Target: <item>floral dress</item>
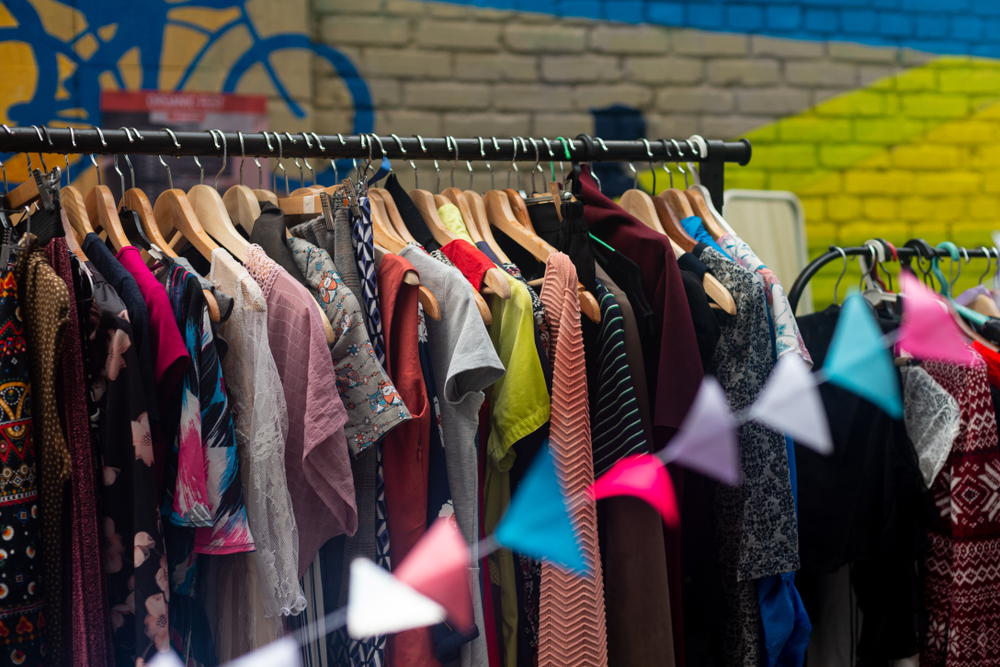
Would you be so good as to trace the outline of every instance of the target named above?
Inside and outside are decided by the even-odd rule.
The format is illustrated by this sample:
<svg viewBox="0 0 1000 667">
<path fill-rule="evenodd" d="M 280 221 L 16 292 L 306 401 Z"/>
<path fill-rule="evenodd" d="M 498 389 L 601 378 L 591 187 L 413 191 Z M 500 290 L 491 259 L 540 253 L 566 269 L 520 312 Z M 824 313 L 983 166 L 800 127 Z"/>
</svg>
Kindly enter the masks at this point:
<svg viewBox="0 0 1000 667">
<path fill-rule="evenodd" d="M 24 323 L 18 303 L 18 287 L 13 271 L 5 266 L 0 281 L 0 322 L 2 326 L 0 366 L 0 455 L 0 662 L 17 665 L 43 665 L 45 652 L 43 591 L 40 585 L 41 561 L 38 555 L 40 529 L 36 456 L 32 434 L 32 416 L 28 356 L 24 333 Z"/>
<path fill-rule="evenodd" d="M 99 490 L 102 551 L 110 611 L 116 665 L 122 666 L 150 660 L 156 652 L 170 647 L 168 603 L 170 598 L 166 554 L 156 499 L 156 483 L 151 435 L 139 365 L 126 306 L 104 278 L 90 265 L 94 281 L 94 295 L 87 324 L 84 355 L 90 381 L 90 393 L 94 408 L 91 423 L 101 467 L 103 485 Z"/>
</svg>

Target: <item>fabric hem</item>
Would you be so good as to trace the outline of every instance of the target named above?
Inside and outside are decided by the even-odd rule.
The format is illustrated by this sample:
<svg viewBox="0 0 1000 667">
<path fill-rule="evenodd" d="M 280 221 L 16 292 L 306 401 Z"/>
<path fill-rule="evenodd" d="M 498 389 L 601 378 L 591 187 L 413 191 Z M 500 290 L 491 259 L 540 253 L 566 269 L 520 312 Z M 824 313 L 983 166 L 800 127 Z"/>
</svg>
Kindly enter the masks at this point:
<svg viewBox="0 0 1000 667">
<path fill-rule="evenodd" d="M 489 455 L 495 466 L 502 472 L 508 472 L 512 466 L 514 459 L 512 447 L 517 442 L 535 431 L 550 420 L 550 404 L 543 404 L 536 412 L 532 413 L 505 430 L 505 437 L 501 438 L 501 443 L 490 448 Z M 536 424 L 527 428 L 525 425 L 536 420 L 541 420 Z M 496 451 L 503 449 L 503 456 L 496 457 Z M 491 428 L 491 440 L 494 432 Z M 506 463 L 505 467 L 500 465 Z"/>
</svg>

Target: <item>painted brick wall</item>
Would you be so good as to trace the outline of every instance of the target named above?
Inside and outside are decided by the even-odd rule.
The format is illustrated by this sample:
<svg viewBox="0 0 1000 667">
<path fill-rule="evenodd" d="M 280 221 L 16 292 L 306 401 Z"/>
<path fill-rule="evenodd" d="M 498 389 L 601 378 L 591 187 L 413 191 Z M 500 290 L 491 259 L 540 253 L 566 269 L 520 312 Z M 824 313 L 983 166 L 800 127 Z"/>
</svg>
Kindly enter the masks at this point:
<svg viewBox="0 0 1000 667">
<path fill-rule="evenodd" d="M 928 55 L 905 49 L 804 41 L 607 22 L 412 0 L 315 0 L 316 36 L 350 56 L 368 83 L 376 110 L 376 130 L 383 134 L 535 136 L 554 137 L 594 131 L 591 110 L 621 103 L 642 111 L 649 137 L 735 137 L 927 61 Z M 315 82 L 316 131 L 335 132 L 350 126 L 352 107 L 341 80 L 332 72 L 320 70 Z"/>
<path fill-rule="evenodd" d="M 533 4 L 541 13 L 440 2 L 315 0 L 316 35 L 350 56 L 369 85 L 376 110 L 376 130 L 383 134 L 549 136 L 593 132 L 592 110 L 619 103 L 641 111 L 649 137 L 685 137 L 695 133 L 712 138 L 749 137 L 755 145 L 750 167 L 730 167 L 726 175 L 730 187 L 793 190 L 806 207 L 811 256 L 825 251 L 829 244 L 852 245 L 878 235 L 900 243 L 914 236 L 975 246 L 985 245 L 1000 209 L 1000 123 L 1000 61 L 938 55 L 914 49 L 913 33 L 901 34 L 896 45 L 877 46 L 836 40 L 785 39 L 761 35 L 795 12 L 804 18 L 786 33 L 799 35 L 814 11 L 835 12 L 840 18 L 874 10 L 849 7 L 848 0 L 815 0 L 799 3 L 604 3 L 603 18 L 613 5 L 622 23 L 570 15 L 569 5 Z M 349 125 L 351 108 L 338 77 L 318 70 L 314 100 L 319 131 L 332 132 Z M 907 14 L 895 29 L 885 13 L 879 30 L 903 30 L 902 23 L 915 25 L 945 5 L 904 0 L 890 4 Z M 828 301 L 840 269 L 838 265 L 816 277 L 818 306 Z M 972 16 L 969 3 L 957 2 L 938 21 L 948 27 Z M 660 23 L 682 22 L 705 30 L 629 23 L 643 19 Z M 435 175 L 428 165 L 421 165 L 421 185 L 433 188 Z M 489 174 L 477 167 L 476 187 L 489 188 Z M 456 181 L 464 185 L 468 174 L 463 162 L 456 171 Z M 506 164 L 494 165 L 500 183 L 506 180 Z M 412 182 L 412 171 L 397 168 L 406 183 Z M 677 21 L 665 19 L 670 11 L 683 12 Z M 445 185 L 451 165 L 442 165 Z"/>
</svg>

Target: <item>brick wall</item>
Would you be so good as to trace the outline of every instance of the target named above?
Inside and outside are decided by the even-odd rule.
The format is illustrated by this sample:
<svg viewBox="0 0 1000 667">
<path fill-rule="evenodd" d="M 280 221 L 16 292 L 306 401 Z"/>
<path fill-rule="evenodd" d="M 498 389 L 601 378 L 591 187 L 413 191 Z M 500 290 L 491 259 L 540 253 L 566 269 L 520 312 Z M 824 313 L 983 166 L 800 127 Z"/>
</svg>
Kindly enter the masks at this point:
<svg viewBox="0 0 1000 667">
<path fill-rule="evenodd" d="M 880 13 L 875 24 L 879 31 L 913 29 L 880 46 L 853 42 L 781 38 L 748 33 L 770 31 L 793 12 L 802 18 L 791 34 L 819 24 L 809 7 L 689 3 L 604 3 L 601 17 L 615 14 L 608 8 L 641 4 L 644 21 L 704 26 L 712 31 L 637 23 L 638 17 L 620 13 L 623 23 L 585 17 L 579 2 L 544 13 L 478 7 L 460 3 L 401 0 L 314 0 L 316 36 L 349 55 L 371 88 L 379 134 L 565 136 L 594 131 L 592 110 L 618 104 L 638 109 L 646 122 L 646 137 L 750 138 L 755 148 L 749 168 L 728 167 L 728 186 L 795 191 L 805 204 L 811 256 L 825 251 L 829 244 L 852 245 L 878 235 L 900 243 L 914 236 L 975 246 L 991 243 L 989 233 L 1000 210 L 1000 101 L 1000 61 L 946 57 L 915 49 L 935 2 L 881 2 L 910 13 L 895 23 Z M 351 103 L 335 73 L 316 71 L 316 131 L 337 132 L 350 125 Z M 953 33 L 969 14 L 969 3 L 960 1 L 937 20 Z M 828 302 L 840 265 L 816 277 L 817 305 Z M 841 27 L 853 15 L 855 32 L 866 24 L 848 8 L 830 8 Z M 420 164 L 421 186 L 434 187 L 435 175 L 430 165 Z M 478 165 L 474 186 L 489 188 L 489 175 Z M 468 173 L 463 162 L 456 171 L 456 182 L 465 186 Z M 499 182 L 504 184 L 508 165 L 493 165 Z M 406 185 L 413 181 L 410 168 L 397 168 Z M 670 6 L 684 10 L 682 19 L 669 19 Z M 442 183 L 447 184 L 451 165 L 443 165 Z M 969 269 L 961 284 L 983 270 Z M 725 24 L 707 22 L 720 15 Z M 984 36 L 990 20 L 982 18 Z"/>
<path fill-rule="evenodd" d="M 315 0 L 316 36 L 351 57 L 369 85 L 376 110 L 376 131 L 382 133 L 470 136 L 572 136 L 581 132 L 594 133 L 591 110 L 619 103 L 642 111 L 649 137 L 680 138 L 697 133 L 711 138 L 735 137 L 925 61 L 929 56 L 907 49 L 805 41 L 619 23 L 410 0 Z M 316 131 L 336 132 L 350 126 L 351 102 L 340 79 L 330 70 L 316 72 Z"/>
</svg>

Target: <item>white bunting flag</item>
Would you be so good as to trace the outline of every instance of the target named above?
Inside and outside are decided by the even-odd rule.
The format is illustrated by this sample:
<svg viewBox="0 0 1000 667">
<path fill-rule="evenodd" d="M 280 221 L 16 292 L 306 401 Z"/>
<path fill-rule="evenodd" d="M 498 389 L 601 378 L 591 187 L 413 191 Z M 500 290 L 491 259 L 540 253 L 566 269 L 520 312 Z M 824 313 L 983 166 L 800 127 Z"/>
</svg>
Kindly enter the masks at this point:
<svg viewBox="0 0 1000 667">
<path fill-rule="evenodd" d="M 418 592 L 372 562 L 364 558 L 358 558 L 351 562 L 347 612 L 347 627 L 349 635 L 356 640 L 434 625 L 445 620 L 447 614 L 444 607 Z"/>
<path fill-rule="evenodd" d="M 750 418 L 792 437 L 795 442 L 826 456 L 833 452 L 833 445 L 825 412 L 815 379 L 802 359 L 796 354 L 787 354 L 779 359 L 758 397 L 749 410 Z"/>
<path fill-rule="evenodd" d="M 678 432 L 667 446 L 657 454 L 666 463 L 678 463 L 731 486 L 739 485 L 741 477 L 740 459 L 736 427 L 723 388 L 713 376 L 705 376 L 696 397 Z"/>
<path fill-rule="evenodd" d="M 298 643 L 291 637 L 285 637 L 225 664 L 221 667 L 272 667 L 280 665 L 282 667 L 301 667 L 301 651 Z"/>
<path fill-rule="evenodd" d="M 148 667 L 184 667 L 184 664 L 180 657 L 172 650 L 167 650 L 158 652 L 146 663 Z"/>
</svg>

